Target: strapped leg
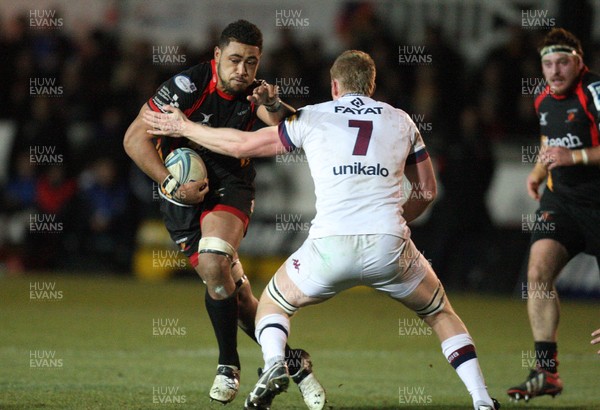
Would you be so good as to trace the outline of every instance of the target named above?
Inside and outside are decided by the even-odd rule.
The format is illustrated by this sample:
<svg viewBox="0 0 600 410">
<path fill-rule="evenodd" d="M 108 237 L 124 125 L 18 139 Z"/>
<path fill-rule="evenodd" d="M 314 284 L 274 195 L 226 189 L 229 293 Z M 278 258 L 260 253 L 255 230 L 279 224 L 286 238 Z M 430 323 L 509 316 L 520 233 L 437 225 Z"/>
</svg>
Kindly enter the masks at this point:
<svg viewBox="0 0 600 410">
<path fill-rule="evenodd" d="M 286 313 L 291 316 L 300 308 L 292 304 L 287 301 L 283 294 L 278 288 L 276 282 L 275 277 L 276 276 L 272 277 L 267 286 L 266 291 L 270 298 Z"/>
<path fill-rule="evenodd" d="M 445 291 L 442 284 L 438 280 L 438 285 L 429 302 L 426 306 L 422 308 L 415 311 L 418 316 L 423 317 L 431 316 L 443 310 L 445 303 Z"/>
</svg>

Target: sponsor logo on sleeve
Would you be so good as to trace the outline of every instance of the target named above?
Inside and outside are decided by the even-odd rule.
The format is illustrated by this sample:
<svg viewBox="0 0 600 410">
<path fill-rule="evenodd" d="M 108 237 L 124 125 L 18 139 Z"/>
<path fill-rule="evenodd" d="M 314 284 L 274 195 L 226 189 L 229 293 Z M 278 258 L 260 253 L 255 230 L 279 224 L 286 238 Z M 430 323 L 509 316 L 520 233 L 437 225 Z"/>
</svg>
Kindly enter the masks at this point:
<svg viewBox="0 0 600 410">
<path fill-rule="evenodd" d="M 178 88 L 187 93 L 191 93 L 197 90 L 196 86 L 195 85 L 190 79 L 190 78 L 184 75 L 179 75 L 175 77 L 174 81 Z"/>
</svg>

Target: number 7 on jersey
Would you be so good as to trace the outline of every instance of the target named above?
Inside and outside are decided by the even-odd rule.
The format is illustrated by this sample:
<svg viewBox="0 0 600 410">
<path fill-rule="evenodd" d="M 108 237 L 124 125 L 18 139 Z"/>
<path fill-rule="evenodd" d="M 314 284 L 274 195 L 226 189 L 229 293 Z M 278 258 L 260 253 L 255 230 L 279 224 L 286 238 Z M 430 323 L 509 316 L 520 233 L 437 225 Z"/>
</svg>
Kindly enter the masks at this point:
<svg viewBox="0 0 600 410">
<path fill-rule="evenodd" d="M 365 156 L 367 152 L 370 141 L 372 135 L 373 127 L 373 121 L 357 120 L 348 120 L 348 126 L 354 128 L 358 128 L 358 133 L 357 137 L 352 154 L 359 156 Z"/>
</svg>

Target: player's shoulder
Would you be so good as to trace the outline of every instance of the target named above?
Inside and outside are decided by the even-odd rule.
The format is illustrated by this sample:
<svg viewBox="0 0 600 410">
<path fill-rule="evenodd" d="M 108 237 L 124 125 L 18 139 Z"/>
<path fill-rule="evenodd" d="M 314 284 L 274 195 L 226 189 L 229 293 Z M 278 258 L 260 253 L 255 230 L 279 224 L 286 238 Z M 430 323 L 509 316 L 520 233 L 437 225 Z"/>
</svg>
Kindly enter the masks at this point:
<svg viewBox="0 0 600 410">
<path fill-rule="evenodd" d="M 212 68 L 210 62 L 205 62 L 193 66 L 173 76 L 171 80 L 174 85 L 182 91 L 186 93 L 194 93 L 203 90 L 210 81 L 212 77 Z"/>
<path fill-rule="evenodd" d="M 593 83 L 600 82 L 600 74 L 590 71 L 588 71 L 583 74 L 582 79 L 582 85 L 585 87 Z"/>
<path fill-rule="evenodd" d="M 587 89 L 587 91 L 597 98 L 600 93 L 600 74 L 591 71 L 587 71 L 582 77 L 581 81 L 582 85 L 582 88 Z"/>
<path fill-rule="evenodd" d="M 582 77 L 582 87 L 585 93 L 587 93 L 593 102 L 596 108 L 596 110 L 600 112 L 600 75 L 596 73 L 588 71 Z"/>
</svg>

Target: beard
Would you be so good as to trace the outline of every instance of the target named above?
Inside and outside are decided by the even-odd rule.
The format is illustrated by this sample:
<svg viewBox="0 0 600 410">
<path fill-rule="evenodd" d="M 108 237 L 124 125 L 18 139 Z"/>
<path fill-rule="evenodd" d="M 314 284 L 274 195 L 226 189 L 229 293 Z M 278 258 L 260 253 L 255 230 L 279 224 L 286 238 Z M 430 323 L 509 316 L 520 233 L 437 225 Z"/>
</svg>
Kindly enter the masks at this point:
<svg viewBox="0 0 600 410">
<path fill-rule="evenodd" d="M 220 78 L 220 83 L 225 93 L 238 97 L 246 94 L 247 86 L 245 86 L 242 88 L 237 88 L 232 86 L 231 84 L 231 80 L 227 82 L 221 79 Z"/>
<path fill-rule="evenodd" d="M 223 76 L 220 69 L 220 64 L 217 64 L 217 72 L 220 84 L 224 92 L 228 94 L 232 95 L 236 97 L 242 96 L 246 94 L 249 84 L 247 83 L 238 87 L 233 86 L 232 83 L 233 80 L 226 81 Z"/>
</svg>

